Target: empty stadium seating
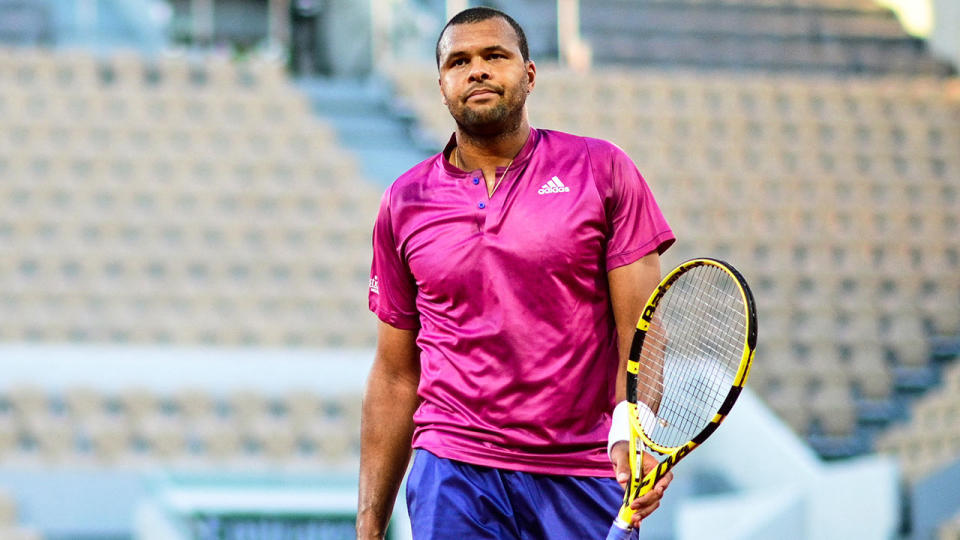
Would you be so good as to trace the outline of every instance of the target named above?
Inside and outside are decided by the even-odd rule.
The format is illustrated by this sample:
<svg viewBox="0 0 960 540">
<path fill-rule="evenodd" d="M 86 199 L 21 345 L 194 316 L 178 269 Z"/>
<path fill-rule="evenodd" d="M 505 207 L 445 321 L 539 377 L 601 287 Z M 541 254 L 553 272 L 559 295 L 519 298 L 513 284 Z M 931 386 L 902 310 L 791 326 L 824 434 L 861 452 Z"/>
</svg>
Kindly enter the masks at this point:
<svg viewBox="0 0 960 540">
<path fill-rule="evenodd" d="M 610 139 L 628 152 L 647 179 L 679 239 L 663 259 L 665 269 L 687 257 L 709 255 L 731 260 L 753 284 L 760 314 L 760 342 L 752 385 L 801 433 L 817 434 L 826 443 L 857 433 L 859 411 L 888 419 L 896 383 L 904 375 L 922 379 L 930 374 L 929 336 L 960 334 L 960 268 L 958 264 L 957 191 L 960 187 L 960 105 L 955 80 L 923 77 L 841 78 L 806 75 L 758 75 L 596 68 L 589 77 L 543 65 L 528 104 L 533 125 Z M 393 75 L 397 90 L 442 142 L 454 128 L 447 111 L 436 103 L 435 68 L 424 66 Z"/>
<path fill-rule="evenodd" d="M 17 385 L 0 393 L 0 460 L 7 464 L 54 466 L 86 465 L 137 468 L 163 463 L 189 466 L 258 468 L 280 466 L 314 469 L 354 467 L 359 456 L 359 396 L 353 393 L 322 395 L 306 388 L 275 396 L 253 388 L 220 394 L 197 388 L 185 388 L 167 393 L 132 388 L 119 392 L 96 391 L 88 387 L 74 386 L 59 392 L 43 390 L 32 385 Z M 0 525 L 6 507 L 0 503 Z"/>
<path fill-rule="evenodd" d="M 594 53 L 596 63 L 642 67 L 777 72 L 931 75 L 951 73 L 951 67 L 933 58 L 921 42 L 907 35 L 893 13 L 868 0 L 729 0 L 717 1 L 695 0 L 605 0 L 581 2 L 581 30 Z M 526 0 L 526 4 L 537 5 L 542 12 L 549 12 L 552 3 L 544 0 Z"/>
<path fill-rule="evenodd" d="M 364 300 L 368 277 L 370 232 L 381 190 L 365 181 L 348 154 L 340 149 L 330 129 L 312 115 L 307 100 L 290 85 L 278 64 L 254 61 L 237 63 L 213 57 L 146 57 L 126 52 L 103 58 L 79 52 L 12 49 L 0 51 L 0 115 L 6 122 L 0 133 L 0 255 L 0 318 L 7 322 L 0 331 L 0 340 L 283 346 L 369 346 L 374 338 Z"/>
<path fill-rule="evenodd" d="M 593 48 L 640 65 L 670 65 L 666 70 L 601 67 L 588 77 L 542 64 L 530 107 L 534 125 L 607 138 L 626 148 L 647 178 L 680 239 L 664 260 L 665 267 L 689 256 L 710 255 L 731 259 L 754 285 L 760 310 L 761 342 L 752 385 L 800 432 L 841 439 L 857 431 L 857 412 L 890 401 L 901 376 L 929 371 L 928 336 L 960 333 L 960 226 L 956 209 L 960 187 L 960 84 L 934 76 L 945 71 L 908 40 L 887 13 L 866 0 L 644 0 L 644 23 L 674 28 L 621 48 L 622 32 L 612 31 Z M 381 190 L 370 185 L 275 63 L 175 56 L 148 58 L 129 52 L 100 57 L 80 51 L 0 50 L 0 176 L 0 341 L 105 342 L 139 344 L 369 347 L 375 337 L 364 304 L 369 259 L 369 233 Z M 135 389 L 107 398 L 83 387 L 52 397 L 35 388 L 19 388 L 0 412 L 0 451 L 29 460 L 89 459 L 117 463 L 249 455 L 308 456 L 317 451 L 349 460 L 357 441 L 312 419 L 319 396 L 301 395 L 285 415 L 263 413 L 265 396 L 211 396 L 201 390 L 166 397 Z M 438 102 L 435 69 L 397 66 L 394 86 L 440 144 L 454 127 Z M 585 29 L 629 25 L 630 18 L 603 15 L 614 2 L 586 11 Z M 722 68 L 727 58 L 780 74 L 683 70 L 706 65 Z M 792 38 L 815 31 L 830 37 L 816 44 Z M 881 77 L 825 77 L 824 72 L 889 74 Z M 716 26 L 716 47 L 703 46 L 707 25 Z M 725 8 L 741 15 L 739 20 L 715 16 Z M 628 57 L 640 50 L 650 62 Z"/>
</svg>

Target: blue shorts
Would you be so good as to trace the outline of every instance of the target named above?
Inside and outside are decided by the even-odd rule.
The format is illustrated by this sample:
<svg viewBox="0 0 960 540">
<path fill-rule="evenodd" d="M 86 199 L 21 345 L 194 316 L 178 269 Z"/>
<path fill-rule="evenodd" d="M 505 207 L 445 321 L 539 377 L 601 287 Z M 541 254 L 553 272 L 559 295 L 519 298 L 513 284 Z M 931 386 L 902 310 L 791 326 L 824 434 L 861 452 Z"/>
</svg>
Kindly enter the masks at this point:
<svg viewBox="0 0 960 540">
<path fill-rule="evenodd" d="M 614 479 L 533 474 L 472 465 L 438 457 L 424 450 L 418 449 L 407 481 L 406 496 L 414 540 L 470 540 L 479 539 L 502 540 L 537 540 L 542 539 L 603 540 L 622 502 L 623 490 Z"/>
</svg>

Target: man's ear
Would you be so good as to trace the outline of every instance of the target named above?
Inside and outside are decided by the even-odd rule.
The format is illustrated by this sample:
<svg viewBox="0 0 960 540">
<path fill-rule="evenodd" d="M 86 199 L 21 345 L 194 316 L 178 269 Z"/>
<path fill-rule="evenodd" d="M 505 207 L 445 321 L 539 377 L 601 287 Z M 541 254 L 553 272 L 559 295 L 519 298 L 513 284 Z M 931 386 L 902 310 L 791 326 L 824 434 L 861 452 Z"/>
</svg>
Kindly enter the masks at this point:
<svg viewBox="0 0 960 540">
<path fill-rule="evenodd" d="M 526 61 L 526 68 L 528 79 L 528 93 L 534 89 L 536 81 L 536 68 L 535 63 L 531 60 Z"/>
</svg>

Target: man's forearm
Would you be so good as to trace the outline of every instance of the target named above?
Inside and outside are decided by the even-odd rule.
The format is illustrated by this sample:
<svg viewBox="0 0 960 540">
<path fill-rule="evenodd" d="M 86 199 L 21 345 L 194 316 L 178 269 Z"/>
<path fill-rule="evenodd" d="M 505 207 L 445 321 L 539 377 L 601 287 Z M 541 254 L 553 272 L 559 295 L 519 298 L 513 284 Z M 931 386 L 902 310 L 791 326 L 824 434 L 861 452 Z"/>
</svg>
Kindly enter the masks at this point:
<svg viewBox="0 0 960 540">
<path fill-rule="evenodd" d="M 417 381 L 397 379 L 378 371 L 373 371 L 369 378 L 363 405 L 361 424 L 361 451 L 357 529 L 359 539 L 383 538 L 403 476 L 410 458 L 413 427 L 413 414 L 418 404 Z"/>
</svg>

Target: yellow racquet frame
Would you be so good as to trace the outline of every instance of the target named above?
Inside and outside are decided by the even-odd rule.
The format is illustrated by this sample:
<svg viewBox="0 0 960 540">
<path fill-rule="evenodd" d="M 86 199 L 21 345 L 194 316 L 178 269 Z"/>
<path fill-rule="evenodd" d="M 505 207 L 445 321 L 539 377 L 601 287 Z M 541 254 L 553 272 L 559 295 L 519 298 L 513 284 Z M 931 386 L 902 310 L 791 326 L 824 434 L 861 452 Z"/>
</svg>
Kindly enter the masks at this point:
<svg viewBox="0 0 960 540">
<path fill-rule="evenodd" d="M 646 494 L 682 459 L 709 437 L 724 420 L 738 397 L 749 375 L 757 340 L 757 319 L 754 299 L 747 283 L 741 274 L 726 262 L 709 258 L 695 258 L 682 263 L 666 275 L 647 301 L 636 328 L 627 364 L 627 396 L 630 426 L 629 454 L 631 469 L 631 479 L 615 523 L 621 530 L 629 530 L 634 512 L 629 503 Z M 743 302 L 746 325 L 742 355 L 734 380 L 726 397 L 715 415 L 702 431 L 686 443 L 675 447 L 665 447 L 651 440 L 644 431 L 638 417 L 638 398 L 636 390 L 640 367 L 640 354 L 655 311 L 667 290 L 688 270 L 702 266 L 709 266 L 721 269 L 728 274 L 739 287 Z M 642 455 L 639 443 L 667 457 L 642 478 Z"/>
</svg>

